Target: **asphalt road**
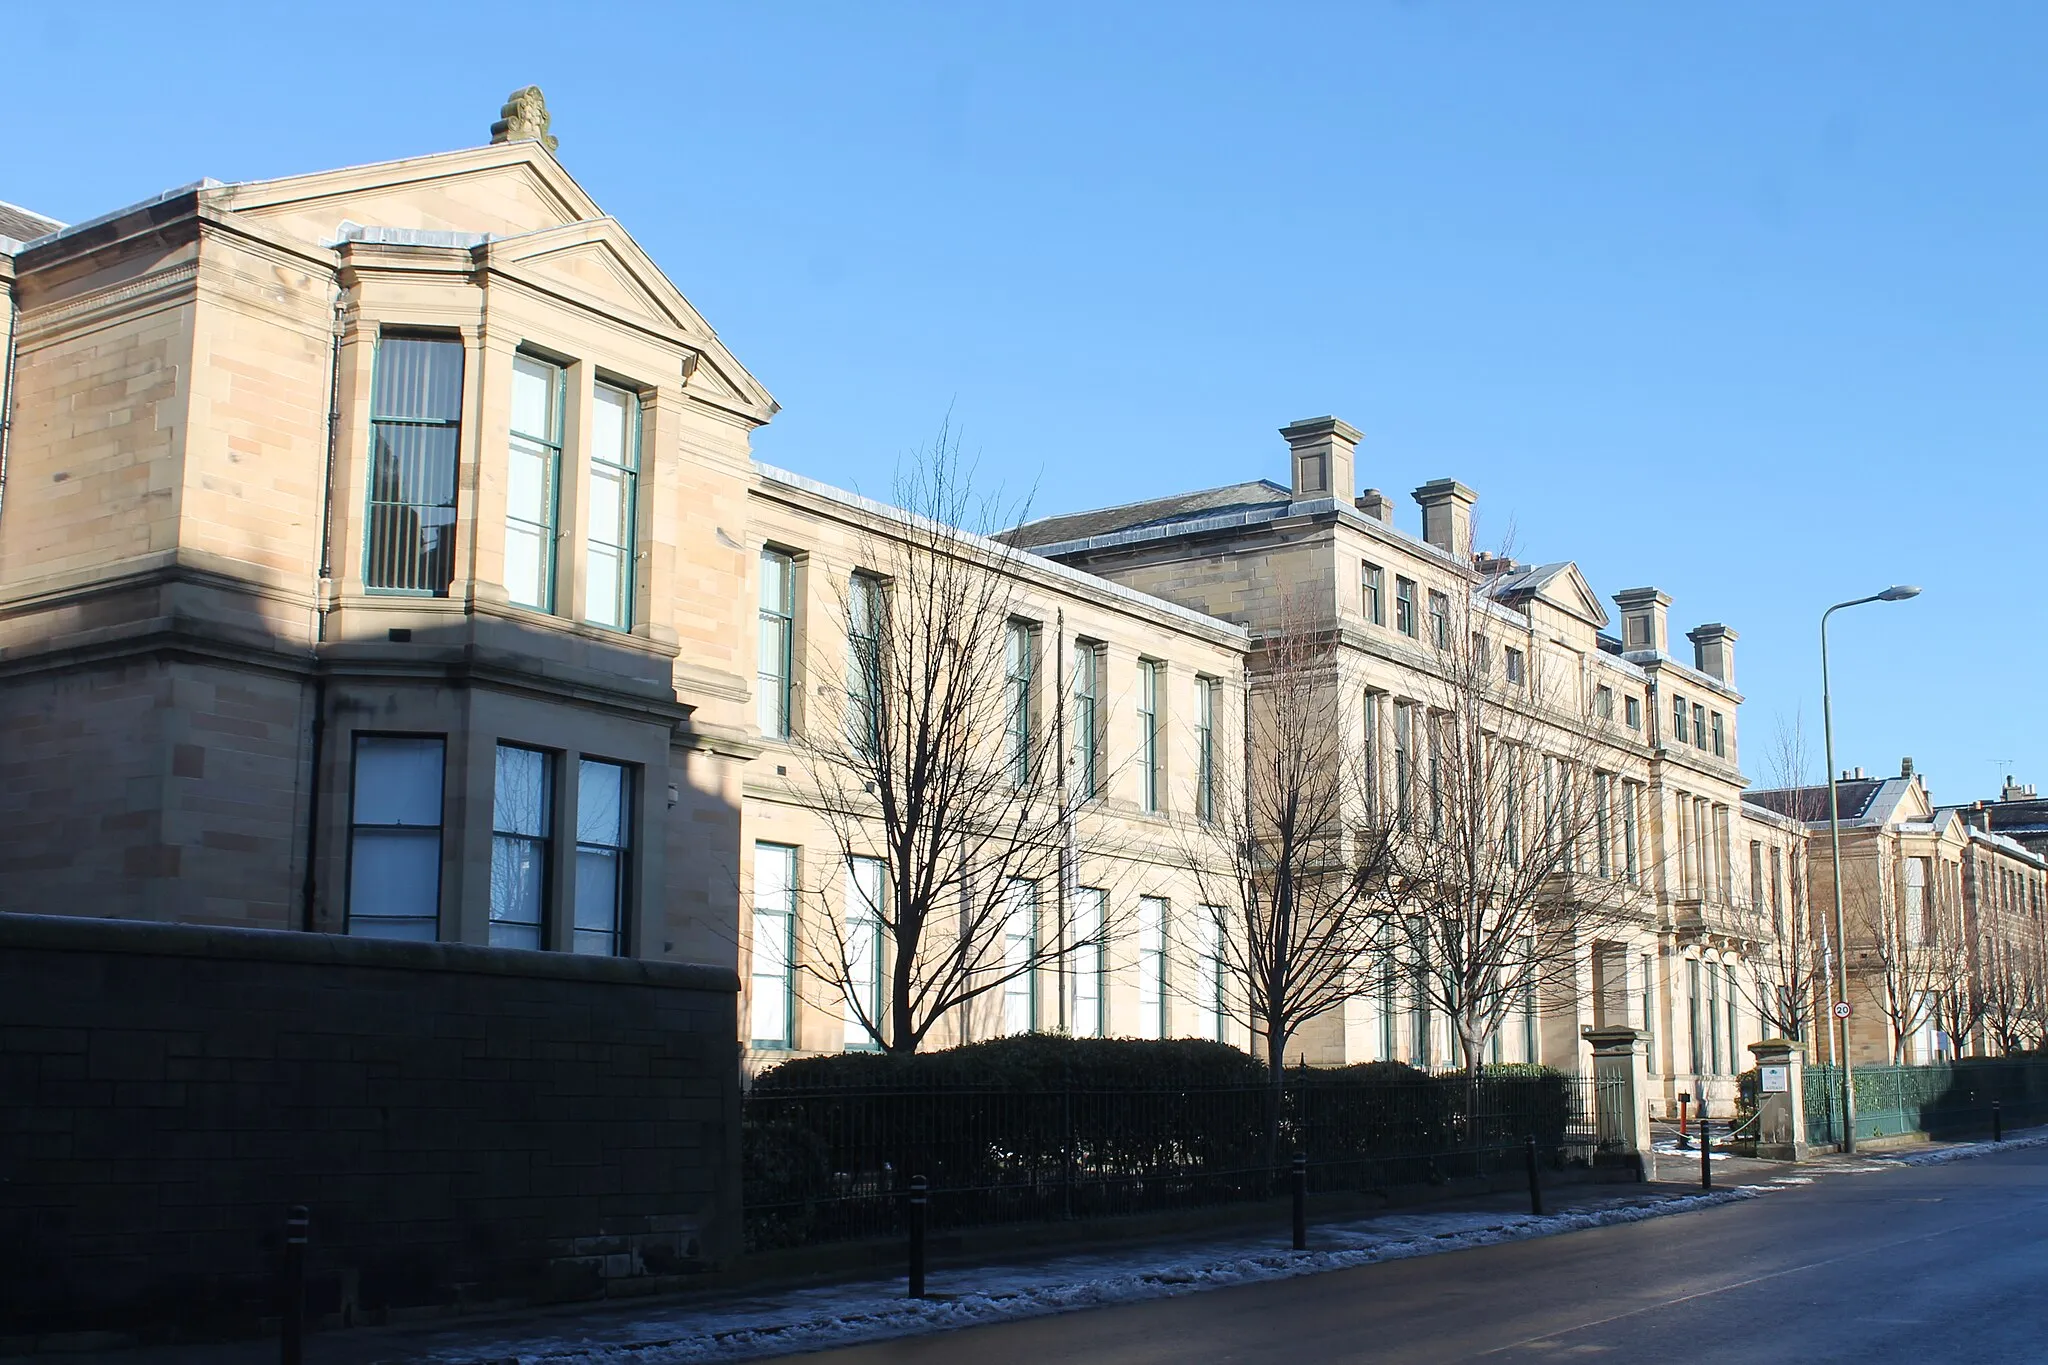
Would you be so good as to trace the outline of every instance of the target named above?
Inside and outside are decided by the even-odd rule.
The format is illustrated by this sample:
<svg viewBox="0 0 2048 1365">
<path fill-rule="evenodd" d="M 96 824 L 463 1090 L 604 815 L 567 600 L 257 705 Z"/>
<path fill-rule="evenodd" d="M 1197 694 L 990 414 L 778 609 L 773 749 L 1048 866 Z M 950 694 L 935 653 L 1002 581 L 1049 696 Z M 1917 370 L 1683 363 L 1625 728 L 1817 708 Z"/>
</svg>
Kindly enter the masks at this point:
<svg viewBox="0 0 2048 1365">
<path fill-rule="evenodd" d="M 1657 1358 L 1692 1365 L 1771 1362 L 2048 1362 L 2048 1149 L 2033 1148 L 1947 1164 L 1841 1176 L 1690 1214 L 1182 1297 L 874 1344 L 802 1357 L 821 1365 L 1165 1365 L 1181 1362 L 1498 1362 Z"/>
</svg>

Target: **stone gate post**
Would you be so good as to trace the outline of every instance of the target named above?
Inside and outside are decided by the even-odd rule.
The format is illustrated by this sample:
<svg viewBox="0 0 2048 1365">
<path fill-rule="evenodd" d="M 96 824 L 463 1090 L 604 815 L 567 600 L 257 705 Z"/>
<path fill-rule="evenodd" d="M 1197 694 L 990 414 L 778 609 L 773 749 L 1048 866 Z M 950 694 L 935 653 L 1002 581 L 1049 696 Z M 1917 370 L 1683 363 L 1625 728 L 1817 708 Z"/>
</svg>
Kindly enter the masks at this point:
<svg viewBox="0 0 2048 1365">
<path fill-rule="evenodd" d="M 1799 1044 L 1783 1038 L 1771 1038 L 1748 1045 L 1759 1066 L 1759 1085 L 1757 1131 L 1757 1155 L 1763 1159 L 1800 1161 L 1808 1158 L 1803 1107 L 1803 1055 Z"/>
<path fill-rule="evenodd" d="M 1647 1064 L 1641 1031 L 1627 1025 L 1582 1028 L 1582 1035 L 1593 1049 L 1593 1073 L 1598 1084 L 1596 1165 L 1634 1165 L 1641 1180 L 1649 1177 L 1651 1155 L 1651 1131 L 1647 1109 L 1648 1097 Z"/>
</svg>

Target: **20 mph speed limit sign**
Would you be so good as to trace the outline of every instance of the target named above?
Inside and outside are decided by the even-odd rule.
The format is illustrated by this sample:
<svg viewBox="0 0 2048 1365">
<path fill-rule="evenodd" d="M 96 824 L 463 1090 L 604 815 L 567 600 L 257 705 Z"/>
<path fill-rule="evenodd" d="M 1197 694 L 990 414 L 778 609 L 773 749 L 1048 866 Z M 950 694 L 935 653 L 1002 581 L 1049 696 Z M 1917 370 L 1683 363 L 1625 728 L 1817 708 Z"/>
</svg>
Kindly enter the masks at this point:
<svg viewBox="0 0 2048 1365">
<path fill-rule="evenodd" d="M 1833 1008 L 1833 1015 L 1839 1019 L 1848 1019 L 1852 1013 L 1852 1006 L 1850 1002 L 1843 1001 L 1835 1004 Z"/>
</svg>

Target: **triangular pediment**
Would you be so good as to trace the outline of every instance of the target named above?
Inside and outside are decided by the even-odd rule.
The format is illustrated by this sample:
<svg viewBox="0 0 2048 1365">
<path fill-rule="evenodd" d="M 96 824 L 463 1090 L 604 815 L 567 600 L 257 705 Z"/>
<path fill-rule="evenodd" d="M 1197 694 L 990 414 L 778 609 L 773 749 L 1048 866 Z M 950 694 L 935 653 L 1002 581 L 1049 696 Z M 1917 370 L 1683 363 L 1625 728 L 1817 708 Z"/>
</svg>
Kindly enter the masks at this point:
<svg viewBox="0 0 2048 1365">
<path fill-rule="evenodd" d="M 763 421 L 777 409 L 773 399 L 729 352 L 706 321 L 624 228 L 614 219 L 603 217 L 491 243 L 487 253 L 492 266 L 599 310 L 634 317 L 660 330 L 672 331 L 699 354 L 699 362 L 688 383 L 689 390 L 703 398 L 759 415 Z"/>
<path fill-rule="evenodd" d="M 1605 609 L 1575 564 L 1567 562 L 1560 573 L 1552 578 L 1541 595 L 1553 605 L 1593 625 L 1596 629 L 1606 627 L 1609 619 Z"/>
<path fill-rule="evenodd" d="M 1503 601 L 1541 600 L 1547 605 L 1598 629 L 1606 627 L 1609 617 L 1574 562 L 1569 561 L 1518 569 L 1490 589 Z"/>
<path fill-rule="evenodd" d="M 645 278 L 638 266 L 604 228 L 610 220 L 594 224 L 584 223 L 514 239 L 497 246 L 492 255 L 498 264 L 517 268 L 568 295 L 594 305 L 628 314 L 652 325 L 692 332 L 705 330 L 701 319 L 674 291 Z"/>
<path fill-rule="evenodd" d="M 1906 783 L 1889 818 L 1893 822 L 1924 822 L 1929 820 L 1932 814 L 1932 806 L 1925 788 L 1916 776 Z"/>
<path fill-rule="evenodd" d="M 332 242 L 342 221 L 385 227 L 510 237 L 601 217 L 603 213 L 553 156 L 536 142 L 522 141 L 284 178 L 224 186 L 208 195 L 217 207 L 267 223 L 311 242 Z"/>
</svg>

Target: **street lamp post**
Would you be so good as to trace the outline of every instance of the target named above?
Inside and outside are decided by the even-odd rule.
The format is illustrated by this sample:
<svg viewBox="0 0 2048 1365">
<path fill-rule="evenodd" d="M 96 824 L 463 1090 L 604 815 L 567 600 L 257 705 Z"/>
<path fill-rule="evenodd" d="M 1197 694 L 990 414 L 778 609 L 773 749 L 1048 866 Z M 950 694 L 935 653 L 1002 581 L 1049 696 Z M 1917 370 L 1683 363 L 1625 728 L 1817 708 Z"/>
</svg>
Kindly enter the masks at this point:
<svg viewBox="0 0 2048 1365">
<path fill-rule="evenodd" d="M 1840 853 L 1840 828 L 1836 770 L 1832 747 L 1831 698 L 1828 673 L 1827 620 L 1836 611 L 1866 603 L 1901 601 L 1919 595 L 1918 586 L 1895 585 L 1876 594 L 1833 605 L 1822 614 L 1820 632 L 1823 699 L 1824 747 L 1828 786 L 1838 1006 L 1849 1002 L 1847 959 Z M 1843 1122 L 1842 1147 L 1844 1152 L 1855 1151 L 1855 1115 L 1849 1042 L 1849 1018 L 1843 1013 L 1835 1019 Z"/>
</svg>

